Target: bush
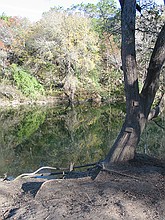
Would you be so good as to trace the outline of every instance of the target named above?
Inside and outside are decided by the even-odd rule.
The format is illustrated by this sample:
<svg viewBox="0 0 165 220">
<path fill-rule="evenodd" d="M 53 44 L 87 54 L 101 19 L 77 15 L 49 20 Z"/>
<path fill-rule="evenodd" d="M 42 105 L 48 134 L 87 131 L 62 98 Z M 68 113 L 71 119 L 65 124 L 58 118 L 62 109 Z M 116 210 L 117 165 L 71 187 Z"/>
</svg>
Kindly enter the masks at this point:
<svg viewBox="0 0 165 220">
<path fill-rule="evenodd" d="M 13 64 L 11 65 L 13 77 L 17 87 L 18 87 L 25 96 L 36 99 L 39 97 L 37 96 L 44 95 L 45 93 L 44 88 L 37 80 L 34 76 L 32 76 L 27 72 L 20 67 L 19 67 L 15 64 Z"/>
</svg>

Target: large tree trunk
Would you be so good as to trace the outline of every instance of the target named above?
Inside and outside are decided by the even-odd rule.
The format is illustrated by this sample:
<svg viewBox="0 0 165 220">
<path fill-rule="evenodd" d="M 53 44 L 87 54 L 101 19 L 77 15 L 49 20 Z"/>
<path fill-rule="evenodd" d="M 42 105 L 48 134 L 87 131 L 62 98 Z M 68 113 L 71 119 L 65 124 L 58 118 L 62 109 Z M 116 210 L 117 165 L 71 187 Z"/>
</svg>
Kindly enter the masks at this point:
<svg viewBox="0 0 165 220">
<path fill-rule="evenodd" d="M 124 74 L 125 91 L 126 101 L 126 116 L 125 121 L 119 134 L 114 144 L 103 162 L 105 166 L 110 164 L 110 163 L 127 161 L 134 158 L 136 146 L 139 144 L 140 136 L 145 127 L 151 108 L 153 102 L 155 97 L 156 92 L 158 88 L 159 77 L 162 66 L 165 60 L 165 24 L 163 27 L 157 39 L 150 61 L 149 67 L 147 71 L 147 75 L 145 83 L 142 90 L 141 94 L 139 93 L 138 80 L 138 76 L 136 66 L 135 38 L 135 28 L 136 6 L 136 0 L 125 0 L 121 5 L 122 11 L 121 15 L 122 27 L 122 44 L 121 49 L 122 63 L 122 67 Z"/>
</svg>

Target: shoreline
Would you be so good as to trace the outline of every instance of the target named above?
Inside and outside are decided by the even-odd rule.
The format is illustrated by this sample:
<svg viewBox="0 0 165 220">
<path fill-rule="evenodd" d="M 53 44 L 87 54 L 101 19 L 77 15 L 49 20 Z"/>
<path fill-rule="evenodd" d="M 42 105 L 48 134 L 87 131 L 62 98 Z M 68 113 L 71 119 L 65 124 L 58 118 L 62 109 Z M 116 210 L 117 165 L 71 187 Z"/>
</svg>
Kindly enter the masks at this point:
<svg viewBox="0 0 165 220">
<path fill-rule="evenodd" d="M 16 108 L 22 106 L 39 105 L 44 105 L 44 106 L 48 104 L 53 104 L 51 105 L 65 103 L 66 101 L 66 100 L 62 98 L 52 97 L 45 97 L 44 99 L 34 100 L 28 100 L 30 99 L 24 100 L 20 100 L 16 99 L 11 101 L 7 100 L 4 100 L 0 99 L 0 109 L 11 107 Z"/>
<path fill-rule="evenodd" d="M 89 219 L 104 220 L 112 219 L 121 220 L 128 219 L 151 220 L 155 219 L 160 220 L 165 216 L 165 208 L 164 204 L 165 200 L 165 192 L 164 185 L 165 181 L 164 176 L 164 169 L 161 164 L 153 163 L 149 164 L 145 163 L 136 163 L 113 167 L 112 171 L 101 171 L 94 181 L 89 177 L 65 179 L 53 179 L 49 180 L 45 179 L 36 179 L 32 178 L 24 179 L 19 179 L 15 181 L 0 181 L 0 219 L 57 219 L 66 220 L 70 219 L 91 220 Z M 122 175 L 119 175 L 119 170 Z M 115 170 L 118 172 L 112 172 Z"/>
</svg>

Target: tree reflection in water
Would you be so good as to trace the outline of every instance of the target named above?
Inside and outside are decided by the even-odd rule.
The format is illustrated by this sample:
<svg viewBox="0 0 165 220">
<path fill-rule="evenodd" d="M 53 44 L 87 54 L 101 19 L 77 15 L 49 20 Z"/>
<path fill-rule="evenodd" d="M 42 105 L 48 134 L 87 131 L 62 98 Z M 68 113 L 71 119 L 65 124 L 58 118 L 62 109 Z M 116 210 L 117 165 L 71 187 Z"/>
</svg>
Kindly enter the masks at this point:
<svg viewBox="0 0 165 220">
<path fill-rule="evenodd" d="M 21 173 L 34 171 L 40 167 L 43 166 L 69 167 L 70 162 L 78 165 L 95 162 L 105 157 L 109 149 L 112 145 L 121 126 L 124 118 L 124 113 L 121 106 L 114 105 L 100 106 L 83 105 L 71 109 L 64 106 L 48 107 L 37 107 L 23 108 L 1 111 L 0 114 L 0 164 L 1 168 L 0 172 L 0 176 L 7 172 L 9 175 L 16 176 Z M 157 127 L 156 123 L 150 123 L 144 133 L 139 146 L 139 151 L 143 152 L 145 147 L 147 146 L 147 153 L 160 157 L 165 157 L 165 150 L 163 145 L 164 141 L 163 129 Z M 164 119 L 159 117 L 159 123 L 164 123 Z"/>
</svg>

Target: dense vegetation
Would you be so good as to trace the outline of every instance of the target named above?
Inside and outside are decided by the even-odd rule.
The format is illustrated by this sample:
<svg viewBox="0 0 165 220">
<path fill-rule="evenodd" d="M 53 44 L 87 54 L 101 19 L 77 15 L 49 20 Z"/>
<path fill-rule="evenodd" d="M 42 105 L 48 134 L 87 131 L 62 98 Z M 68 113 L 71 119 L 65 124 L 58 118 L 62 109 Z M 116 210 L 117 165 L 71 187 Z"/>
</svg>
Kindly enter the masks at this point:
<svg viewBox="0 0 165 220">
<path fill-rule="evenodd" d="M 31 99 L 40 99 L 46 96 L 60 96 L 64 94 L 73 99 L 79 100 L 98 96 L 107 99 L 109 96 L 112 99 L 123 98 L 123 77 L 121 73 L 120 46 L 120 12 L 113 0 L 102 0 L 96 4 L 83 4 L 77 5 L 67 10 L 55 7 L 44 13 L 42 19 L 35 23 L 31 23 L 25 18 L 10 17 L 2 14 L 0 18 L 0 80 L 1 86 L 10 87 L 6 92 L 0 90 L 0 99 L 3 95 L 13 99 L 17 97 L 10 93 L 11 87 L 18 89 L 21 94 L 21 99 L 28 97 Z M 150 5 L 145 8 L 142 16 L 137 13 L 137 48 L 138 68 L 139 74 L 143 74 L 155 39 L 163 21 L 163 9 L 155 5 Z M 144 57 L 144 47 L 147 52 Z"/>
<path fill-rule="evenodd" d="M 113 102 L 119 101 L 123 101 L 124 97 L 123 78 L 120 54 L 121 35 L 120 24 L 120 11 L 116 6 L 113 0 L 101 0 L 96 5 L 92 4 L 84 4 L 76 5 L 66 10 L 55 7 L 44 13 L 42 19 L 35 23 L 30 22 L 24 18 L 10 17 L 3 14 L 0 17 L 0 105 L 2 100 L 18 100 L 17 104 L 26 100 L 48 100 L 48 97 L 64 97 L 64 95 L 70 99 L 79 101 L 88 99 L 97 102 L 101 100 L 107 100 Z M 14 160 L 18 163 L 23 163 L 24 157 L 28 157 L 23 167 L 29 166 L 29 161 L 35 161 L 46 153 L 50 160 L 50 164 L 55 165 L 54 158 L 62 158 L 61 165 L 70 162 L 81 163 L 86 163 L 90 161 L 95 161 L 106 155 L 107 151 L 107 147 L 112 145 L 119 129 L 124 118 L 123 106 L 120 102 L 117 107 L 104 109 L 106 106 L 101 106 L 99 111 L 97 108 L 79 107 L 71 109 L 62 109 L 54 108 L 47 111 L 43 109 L 29 109 L 25 112 L 10 110 L 7 112 L 1 112 L 0 129 L 2 148 L 6 148 L 4 152 L 10 157 L 8 161 L 2 153 L 1 158 L 2 163 L 13 162 L 12 158 L 21 155 L 21 161 Z M 137 11 L 136 34 L 137 64 L 138 73 L 141 77 L 139 83 L 141 87 L 146 76 L 146 70 L 154 45 L 155 40 L 162 26 L 164 18 L 164 9 L 154 4 L 150 4 L 142 6 L 142 16 Z M 139 146 L 140 151 L 153 152 L 160 157 L 164 154 L 164 145 L 163 130 L 164 116 L 149 123 L 141 139 Z M 160 85 L 160 89 L 156 96 L 160 96 L 164 88 L 164 74 L 161 74 Z M 38 140 L 37 147 L 32 147 L 35 139 Z M 119 122 L 115 119 L 119 115 Z M 153 138 L 148 138 L 150 133 Z M 50 114 L 52 116 L 50 121 L 49 119 Z M 24 148 L 25 142 L 27 147 Z M 158 130 L 158 134 L 154 132 Z M 108 134 L 108 138 L 104 138 Z M 66 153 L 69 158 L 66 158 Z M 32 152 L 28 158 L 29 153 Z"/>
</svg>

